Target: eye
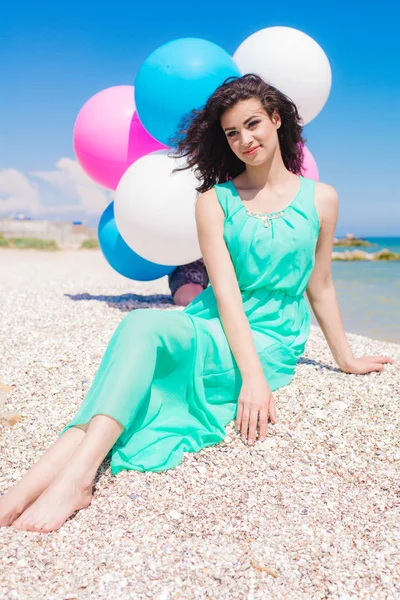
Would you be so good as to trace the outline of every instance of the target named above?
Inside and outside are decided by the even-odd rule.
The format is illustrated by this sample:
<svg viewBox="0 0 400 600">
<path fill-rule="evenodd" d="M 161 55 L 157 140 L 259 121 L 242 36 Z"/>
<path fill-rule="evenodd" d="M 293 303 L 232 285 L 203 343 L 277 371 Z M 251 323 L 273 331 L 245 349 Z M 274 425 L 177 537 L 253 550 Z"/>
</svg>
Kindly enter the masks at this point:
<svg viewBox="0 0 400 600">
<path fill-rule="evenodd" d="M 251 121 L 249 124 L 249 127 L 252 127 L 256 125 L 261 121 L 258 120 L 253 120 L 255 121 Z"/>
<path fill-rule="evenodd" d="M 233 137 L 231 136 L 236 135 L 237 132 L 235 131 L 230 131 L 229 133 L 228 131 L 227 137 Z"/>
</svg>

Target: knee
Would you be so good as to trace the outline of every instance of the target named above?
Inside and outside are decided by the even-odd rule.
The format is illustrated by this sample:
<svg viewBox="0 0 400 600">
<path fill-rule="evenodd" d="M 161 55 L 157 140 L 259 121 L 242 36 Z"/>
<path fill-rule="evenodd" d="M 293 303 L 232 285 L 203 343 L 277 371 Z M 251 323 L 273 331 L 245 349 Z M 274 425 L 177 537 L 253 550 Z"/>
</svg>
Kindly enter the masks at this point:
<svg viewBox="0 0 400 600">
<path fill-rule="evenodd" d="M 125 318 L 125 322 L 128 334 L 133 339 L 140 337 L 146 337 L 155 338 L 158 340 L 162 340 L 170 336 L 173 338 L 180 333 L 186 334 L 188 326 L 192 332 L 192 326 L 187 316 L 181 311 L 173 311 L 158 309 L 136 309 L 130 313 Z"/>
<path fill-rule="evenodd" d="M 158 317 L 157 313 L 160 312 L 156 309 L 135 309 L 126 316 L 124 320 L 125 324 L 134 335 L 148 335 L 157 330 L 157 325 Z"/>
<path fill-rule="evenodd" d="M 185 307 L 193 301 L 204 289 L 202 285 L 194 283 L 186 283 L 179 287 L 176 291 L 173 298 L 175 305 L 181 306 Z"/>
<path fill-rule="evenodd" d="M 146 318 L 146 313 L 150 312 L 152 310 L 150 309 L 134 309 L 125 316 L 124 321 L 129 322 L 135 322 L 141 320 L 142 318 Z"/>
</svg>

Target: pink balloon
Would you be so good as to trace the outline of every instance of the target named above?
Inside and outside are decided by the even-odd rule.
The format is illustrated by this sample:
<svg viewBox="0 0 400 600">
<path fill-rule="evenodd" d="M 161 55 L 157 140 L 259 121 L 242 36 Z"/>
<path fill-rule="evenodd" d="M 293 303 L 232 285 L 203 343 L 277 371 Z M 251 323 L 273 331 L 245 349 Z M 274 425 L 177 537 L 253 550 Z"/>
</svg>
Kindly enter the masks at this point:
<svg viewBox="0 0 400 600">
<path fill-rule="evenodd" d="M 303 148 L 303 155 L 302 172 L 302 176 L 310 179 L 314 179 L 315 181 L 319 181 L 319 174 L 317 164 L 312 154 L 305 145 Z"/>
<path fill-rule="evenodd" d="M 83 169 L 94 181 L 107 188 L 115 190 L 121 177 L 130 165 L 141 157 L 148 153 L 167 148 L 148 134 L 141 124 L 135 110 L 134 93 L 134 87 L 125 85 L 107 88 L 92 96 L 82 107 L 75 122 L 73 134 L 73 146 L 78 161 Z"/>
</svg>

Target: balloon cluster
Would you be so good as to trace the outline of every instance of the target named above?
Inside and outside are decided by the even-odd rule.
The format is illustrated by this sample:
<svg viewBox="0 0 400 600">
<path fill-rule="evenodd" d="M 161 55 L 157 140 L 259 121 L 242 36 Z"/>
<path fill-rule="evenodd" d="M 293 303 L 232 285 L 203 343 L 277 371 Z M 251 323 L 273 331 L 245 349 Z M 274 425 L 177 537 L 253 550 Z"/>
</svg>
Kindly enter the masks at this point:
<svg viewBox="0 0 400 600">
<path fill-rule="evenodd" d="M 194 38 L 184 38 L 172 41 L 156 49 L 141 65 L 134 86 L 126 85 L 107 88 L 92 96 L 81 109 L 75 122 L 73 138 L 75 154 L 84 171 L 96 182 L 115 192 L 114 201 L 105 210 L 100 220 L 98 234 L 101 249 L 109 264 L 123 276 L 137 280 L 153 280 L 170 273 L 176 266 L 192 262 L 201 256 L 197 238 L 194 209 L 198 181 L 189 169 L 172 174 L 178 160 L 169 157 L 170 141 L 177 132 L 182 117 L 194 109 L 202 108 L 211 94 L 229 77 L 255 73 L 290 97 L 296 105 L 304 124 L 312 120 L 322 109 L 329 95 L 331 84 L 331 69 L 325 53 L 313 39 L 301 31 L 286 27 L 270 27 L 256 32 L 241 44 L 232 57 L 223 49 L 210 41 Z M 303 176 L 318 180 L 318 169 L 311 152 L 304 147 Z"/>
</svg>

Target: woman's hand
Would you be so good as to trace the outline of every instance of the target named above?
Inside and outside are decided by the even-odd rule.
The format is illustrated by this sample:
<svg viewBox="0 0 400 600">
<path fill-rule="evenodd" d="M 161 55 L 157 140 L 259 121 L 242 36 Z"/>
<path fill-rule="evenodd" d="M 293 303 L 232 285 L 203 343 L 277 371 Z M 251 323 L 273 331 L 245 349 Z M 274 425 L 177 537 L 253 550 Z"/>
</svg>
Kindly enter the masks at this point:
<svg viewBox="0 0 400 600">
<path fill-rule="evenodd" d="M 236 420 L 236 426 L 241 432 L 242 441 L 246 442 L 248 438 L 249 444 L 253 444 L 255 440 L 258 421 L 259 421 L 259 441 L 264 441 L 266 437 L 268 420 L 268 416 L 274 424 L 276 421 L 275 401 L 270 388 L 263 374 L 251 377 L 243 378 L 241 390 L 238 401 L 238 408 Z"/>
<path fill-rule="evenodd" d="M 386 356 L 363 356 L 359 358 L 352 358 L 350 362 L 343 366 L 340 366 L 341 370 L 347 373 L 356 374 L 365 374 L 374 371 L 383 371 L 384 369 L 383 363 L 388 363 L 393 364 L 394 360 Z"/>
</svg>

